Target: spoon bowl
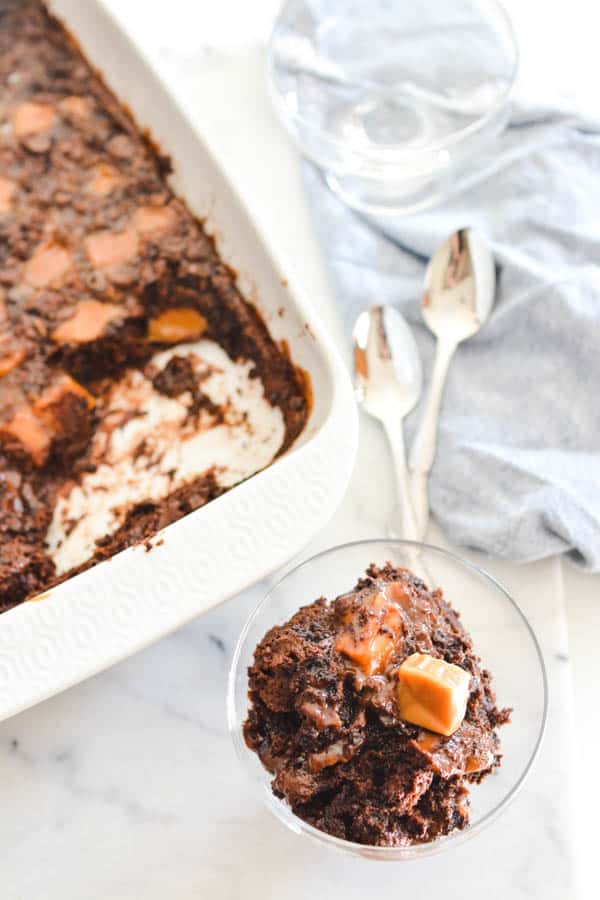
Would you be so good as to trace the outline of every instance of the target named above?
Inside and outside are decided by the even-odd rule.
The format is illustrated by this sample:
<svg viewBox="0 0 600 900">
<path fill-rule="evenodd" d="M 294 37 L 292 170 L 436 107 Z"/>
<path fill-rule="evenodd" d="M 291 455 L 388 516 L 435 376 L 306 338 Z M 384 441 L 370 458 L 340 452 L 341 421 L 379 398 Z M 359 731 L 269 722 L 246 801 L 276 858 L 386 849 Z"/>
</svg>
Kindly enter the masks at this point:
<svg viewBox="0 0 600 900">
<path fill-rule="evenodd" d="M 397 310 L 389 306 L 375 306 L 359 315 L 354 330 L 355 387 L 357 400 L 367 413 L 381 422 L 387 434 L 395 465 L 399 506 L 395 519 L 398 523 L 398 528 L 394 527 L 404 538 L 414 539 L 416 535 L 416 523 L 411 501 L 403 433 L 403 419 L 414 407 L 420 398 L 422 387 L 422 367 L 415 341 L 409 326 Z"/>
<path fill-rule="evenodd" d="M 472 336 L 479 330 L 488 318 L 492 309 L 495 289 L 495 271 L 493 258 L 488 243 L 481 234 L 471 228 L 464 228 L 457 231 L 441 244 L 431 259 L 426 272 L 422 309 L 423 318 L 434 335 L 449 344 L 455 345 Z"/>
<path fill-rule="evenodd" d="M 359 315 L 354 330 L 355 393 L 358 401 L 368 414 L 381 421 L 389 414 L 391 406 L 395 415 L 403 418 L 414 408 L 420 397 L 422 389 L 422 366 L 414 338 L 403 316 L 391 306 L 375 306 Z"/>
</svg>

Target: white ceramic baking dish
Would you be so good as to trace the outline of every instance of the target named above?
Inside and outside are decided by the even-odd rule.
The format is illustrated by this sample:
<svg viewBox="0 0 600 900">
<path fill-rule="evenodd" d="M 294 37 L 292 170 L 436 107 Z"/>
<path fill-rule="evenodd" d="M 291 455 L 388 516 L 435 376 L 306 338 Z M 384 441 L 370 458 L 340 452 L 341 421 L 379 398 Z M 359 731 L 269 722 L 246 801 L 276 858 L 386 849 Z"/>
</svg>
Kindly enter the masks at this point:
<svg viewBox="0 0 600 900">
<path fill-rule="evenodd" d="M 115 94 L 129 106 L 139 126 L 148 129 L 174 163 L 173 187 L 214 234 L 223 258 L 237 271 L 242 292 L 256 302 L 275 339 L 288 341 L 293 361 L 309 372 L 314 392 L 314 404 L 307 427 L 294 446 L 273 465 L 206 506 L 165 529 L 149 553 L 143 546 L 134 547 L 52 589 L 38 601 L 25 603 L 0 616 L 0 720 L 7 717 L 111 665 L 242 590 L 291 558 L 332 515 L 347 485 L 355 455 L 357 424 L 351 385 L 333 345 L 298 289 L 289 283 L 241 201 L 198 134 L 146 62 L 99 1 L 54 0 L 49 5 L 78 40 L 88 59 L 99 69 Z"/>
</svg>

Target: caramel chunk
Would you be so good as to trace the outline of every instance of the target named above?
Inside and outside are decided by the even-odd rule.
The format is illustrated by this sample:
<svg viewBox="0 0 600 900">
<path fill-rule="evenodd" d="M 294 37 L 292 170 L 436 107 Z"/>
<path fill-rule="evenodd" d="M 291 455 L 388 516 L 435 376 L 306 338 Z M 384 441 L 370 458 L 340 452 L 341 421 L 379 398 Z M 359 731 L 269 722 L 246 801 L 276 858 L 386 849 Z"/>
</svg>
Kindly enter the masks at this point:
<svg viewBox="0 0 600 900">
<path fill-rule="evenodd" d="M 169 206 L 147 206 L 139 208 L 136 212 L 134 219 L 135 226 L 140 233 L 144 235 L 150 235 L 160 233 L 173 228 L 177 220 L 175 212 Z"/>
<path fill-rule="evenodd" d="M 16 107 L 12 114 L 12 122 L 15 134 L 18 138 L 22 138 L 32 135 L 48 131 L 52 126 L 56 119 L 56 113 L 53 107 L 49 105 L 35 102 L 25 102 Z"/>
<path fill-rule="evenodd" d="M 331 727 L 336 728 L 340 728 L 342 724 L 340 717 L 335 707 L 318 701 L 306 700 L 299 707 L 300 712 L 310 720 L 318 730 L 323 730 Z"/>
<path fill-rule="evenodd" d="M 347 616 L 344 623 L 346 627 L 339 634 L 335 643 L 335 649 L 350 658 L 368 675 L 375 674 L 383 669 L 391 654 L 402 631 L 402 618 L 397 606 L 382 591 L 370 595 L 367 600 Z"/>
<path fill-rule="evenodd" d="M 494 754 L 490 749 L 479 755 L 470 756 L 466 761 L 465 771 L 468 775 L 477 772 L 485 771 L 491 768 L 494 762 Z"/>
<path fill-rule="evenodd" d="M 193 340 L 198 338 L 205 332 L 207 325 L 205 318 L 195 310 L 189 308 L 175 307 L 162 313 L 157 317 L 149 321 L 148 330 L 148 339 L 153 342 L 170 343 L 176 343 L 187 340 Z"/>
<path fill-rule="evenodd" d="M 353 754 L 351 746 L 344 745 L 341 740 L 329 745 L 324 751 L 311 754 L 309 758 L 309 767 L 312 772 L 318 772 L 325 768 L 332 766 L 345 761 L 351 758 Z"/>
<path fill-rule="evenodd" d="M 15 444 L 29 455 L 35 466 L 42 467 L 47 460 L 53 441 L 64 432 L 65 425 L 61 411 L 62 404 L 73 398 L 84 399 L 88 412 L 96 404 L 93 396 L 81 385 L 68 375 L 63 374 L 53 384 L 46 388 L 31 406 L 24 406 L 17 410 L 10 421 L 0 428 L 0 439 L 12 448 Z M 71 441 L 77 441 L 78 435 L 74 432 L 68 436 Z"/>
<path fill-rule="evenodd" d="M 415 653 L 408 657 L 397 670 L 397 696 L 399 716 L 407 721 L 439 734 L 449 736 L 454 733 L 461 723 L 464 717 L 469 694 L 470 673 L 457 666 L 426 654 Z"/>
<path fill-rule="evenodd" d="M 93 408 L 95 404 L 95 399 L 86 388 L 70 376 L 66 374 L 62 374 L 54 383 L 44 390 L 38 399 L 33 405 L 32 409 L 36 415 L 44 415 L 46 411 L 60 402 L 66 395 L 71 394 L 84 398 L 89 409 Z"/>
<path fill-rule="evenodd" d="M 123 316 L 123 309 L 115 304 L 105 303 L 94 300 L 83 300 L 78 303 L 72 316 L 59 325 L 52 334 L 52 340 L 59 344 L 68 343 L 84 343 L 95 340 L 103 334 L 108 324 L 115 319 Z"/>
<path fill-rule="evenodd" d="M 41 288 L 60 280 L 72 265 L 72 258 L 70 253 L 63 245 L 52 242 L 38 246 L 31 257 L 25 265 L 24 272 L 25 281 L 32 287 Z"/>
<path fill-rule="evenodd" d="M 0 213 L 5 213 L 10 211 L 12 207 L 12 200 L 15 189 L 15 185 L 14 182 L 7 178 L 0 176 Z"/>
<path fill-rule="evenodd" d="M 31 458 L 35 465 L 39 467 L 43 465 L 46 460 L 50 447 L 51 437 L 44 425 L 29 407 L 23 407 L 17 411 L 9 422 L 0 428 L 0 438 L 10 444 L 16 443 L 22 447 Z"/>
<path fill-rule="evenodd" d="M 93 169 L 93 174 L 87 185 L 87 190 L 91 193 L 98 196 L 106 196 L 122 184 L 122 179 L 117 170 L 108 164 L 101 163 Z"/>
<path fill-rule="evenodd" d="M 415 739 L 415 743 L 420 750 L 427 753 L 431 753 L 436 751 L 442 743 L 442 739 L 440 736 L 429 731 L 423 731 L 417 739 Z"/>
<path fill-rule="evenodd" d="M 138 254 L 138 240 L 137 233 L 132 229 L 127 229 L 120 231 L 114 231 L 109 229 L 90 234 L 85 240 L 85 247 L 88 258 L 93 266 L 102 269 L 120 266 L 128 262 Z"/>
<path fill-rule="evenodd" d="M 60 111 L 68 116 L 75 118 L 86 118 L 90 115 L 92 107 L 92 102 L 90 98 L 73 95 L 67 97 L 60 101 L 59 106 Z"/>
<path fill-rule="evenodd" d="M 34 134 L 23 138 L 22 142 L 30 153 L 38 155 L 43 155 L 49 152 L 52 145 L 51 138 L 46 134 Z"/>
<path fill-rule="evenodd" d="M 20 349 L 6 355 L 0 358 L 0 378 L 6 375 L 21 364 L 25 358 L 26 354 L 24 350 Z"/>
<path fill-rule="evenodd" d="M 110 138 L 106 145 L 108 152 L 116 158 L 120 160 L 126 160 L 131 158 L 135 152 L 135 146 L 131 138 L 124 134 L 117 134 Z"/>
</svg>

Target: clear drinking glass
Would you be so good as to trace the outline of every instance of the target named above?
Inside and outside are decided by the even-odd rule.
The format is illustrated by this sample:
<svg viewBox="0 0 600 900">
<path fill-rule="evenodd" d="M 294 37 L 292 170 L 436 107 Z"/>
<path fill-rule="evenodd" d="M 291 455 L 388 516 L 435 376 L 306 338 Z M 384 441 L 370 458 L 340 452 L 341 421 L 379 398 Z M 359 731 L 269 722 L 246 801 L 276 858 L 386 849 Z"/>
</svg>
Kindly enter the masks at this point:
<svg viewBox="0 0 600 900">
<path fill-rule="evenodd" d="M 268 66 L 270 85 L 277 109 L 304 154 L 324 170 L 328 185 L 350 205 L 364 212 L 404 214 L 427 208 L 460 187 L 476 168 L 478 155 L 505 126 L 509 113 L 509 96 L 516 77 L 518 53 L 511 23 L 500 4 L 492 0 L 287 0 L 276 20 L 269 45 Z"/>
<path fill-rule="evenodd" d="M 442 549 L 398 540 L 368 540 L 338 546 L 317 555 L 291 570 L 272 588 L 251 615 L 239 639 L 230 670 L 228 694 L 228 723 L 235 747 L 244 771 L 269 810 L 290 829 L 335 849 L 360 856 L 383 860 L 403 860 L 423 857 L 454 847 L 475 835 L 488 825 L 505 809 L 521 788 L 538 752 L 546 720 L 548 699 L 546 674 L 542 656 L 535 634 L 516 602 L 498 582 L 479 568 Z M 245 746 L 242 730 L 248 707 L 248 668 L 252 663 L 255 647 L 269 629 L 288 620 L 301 607 L 321 596 L 331 599 L 353 587 L 370 563 L 412 567 L 417 552 L 432 582 L 443 588 L 446 597 L 461 615 L 462 622 L 473 638 L 475 650 L 491 673 L 499 705 L 513 707 L 512 722 L 500 730 L 503 760 L 499 770 L 471 789 L 471 823 L 466 829 L 429 843 L 406 847 L 373 847 L 350 842 L 322 832 L 295 816 L 287 805 L 273 795 L 270 784 L 272 777 L 262 766 L 257 756 Z"/>
</svg>

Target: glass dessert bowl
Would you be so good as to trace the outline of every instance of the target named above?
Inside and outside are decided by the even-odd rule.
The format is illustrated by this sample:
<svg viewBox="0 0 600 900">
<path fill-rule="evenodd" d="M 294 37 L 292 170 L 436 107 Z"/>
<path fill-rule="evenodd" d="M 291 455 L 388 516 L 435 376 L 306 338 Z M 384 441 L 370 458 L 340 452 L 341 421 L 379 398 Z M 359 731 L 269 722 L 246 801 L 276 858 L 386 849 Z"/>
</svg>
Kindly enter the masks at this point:
<svg viewBox="0 0 600 900">
<path fill-rule="evenodd" d="M 429 208 L 469 184 L 479 169 L 485 170 L 485 153 L 509 120 L 511 93 L 517 74 L 518 51 L 513 28 L 502 6 L 495 0 L 463 0 L 459 3 L 431 0 L 411 4 L 396 0 L 372 0 L 366 16 L 363 0 L 330 0 L 326 3 L 306 0 L 286 0 L 275 23 L 268 50 L 268 80 L 275 108 L 303 154 L 323 170 L 328 186 L 349 206 L 369 214 L 409 214 Z"/>
<path fill-rule="evenodd" d="M 520 790 L 537 754 L 544 730 L 547 708 L 547 681 L 541 652 L 532 628 L 513 599 L 499 583 L 477 567 L 440 548 L 392 540 L 373 540 L 347 544 L 327 550 L 294 568 L 273 587 L 251 615 L 239 639 L 231 666 L 228 697 L 229 725 L 238 757 L 254 788 L 274 815 L 292 830 L 339 850 L 370 858 L 396 860 L 426 856 L 453 847 L 478 833 L 504 810 Z M 373 563 L 382 570 L 387 562 L 393 567 L 417 570 L 431 588 L 441 586 L 446 601 L 460 614 L 460 621 L 473 640 L 472 664 L 480 656 L 482 669 L 490 671 L 498 707 L 513 707 L 510 724 L 500 729 L 500 749 L 496 748 L 503 762 L 478 784 L 469 785 L 469 825 L 439 838 L 406 845 L 380 846 L 356 842 L 325 832 L 296 815 L 288 804 L 274 795 L 271 784 L 274 776 L 262 764 L 257 754 L 245 744 L 244 724 L 250 708 L 248 668 L 253 665 L 255 648 L 274 625 L 283 625 L 301 609 L 323 596 L 330 601 L 350 591 Z M 442 624 L 450 629 L 449 637 L 465 638 L 460 625 L 449 613 Z M 393 778 L 403 773 L 396 763 Z M 409 734 L 433 735 L 413 729 Z M 324 710 L 330 716 L 329 706 L 318 711 L 321 717 Z M 481 684 L 474 675 L 472 684 Z M 440 656 L 438 643 L 434 655 Z"/>
</svg>

